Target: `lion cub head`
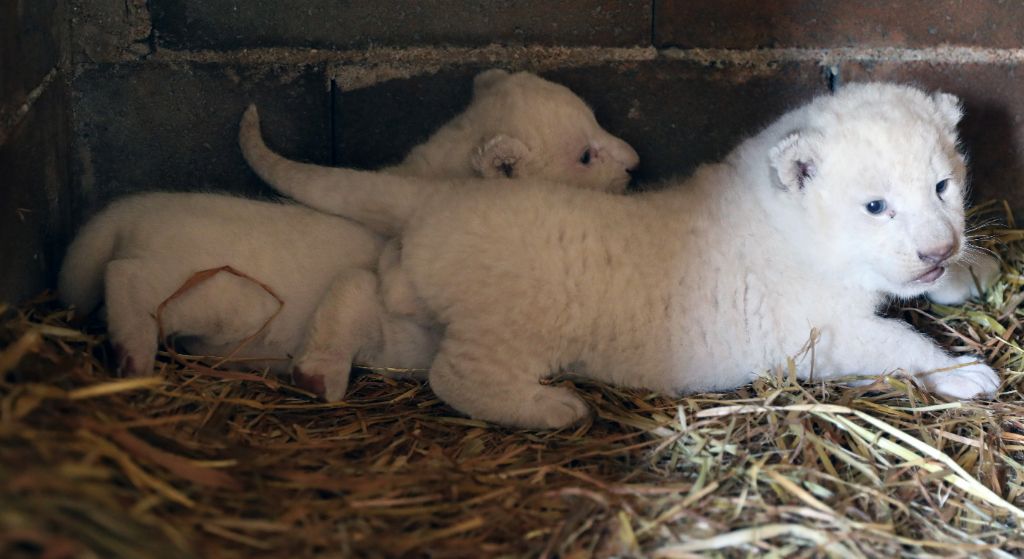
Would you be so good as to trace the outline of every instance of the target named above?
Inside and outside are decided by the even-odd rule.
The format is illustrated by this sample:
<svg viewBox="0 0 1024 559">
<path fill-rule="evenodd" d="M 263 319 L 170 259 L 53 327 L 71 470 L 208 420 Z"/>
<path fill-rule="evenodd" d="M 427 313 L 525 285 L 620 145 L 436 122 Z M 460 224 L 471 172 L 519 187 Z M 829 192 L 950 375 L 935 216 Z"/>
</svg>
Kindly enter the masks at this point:
<svg viewBox="0 0 1024 559">
<path fill-rule="evenodd" d="M 769 150 L 769 161 L 775 172 L 774 182 L 788 205 L 800 207 L 807 247 L 844 281 L 851 281 L 865 288 L 905 297 L 917 296 L 942 283 L 946 268 L 965 254 L 964 213 L 966 174 L 964 157 L 958 150 L 956 127 L 962 115 L 958 98 L 941 93 L 929 95 L 911 87 L 888 84 L 859 84 L 847 86 L 832 97 L 820 98 L 809 106 L 806 122 Z"/>
<path fill-rule="evenodd" d="M 525 178 L 542 179 L 591 190 L 620 193 L 629 185 L 630 173 L 639 164 L 639 157 L 630 145 L 605 131 L 597 122 L 592 111 L 585 102 L 567 88 L 526 72 L 510 74 L 502 70 L 490 70 L 475 76 L 472 103 L 464 112 L 440 129 L 425 143 L 413 149 L 397 169 L 410 175 L 449 178 Z"/>
</svg>

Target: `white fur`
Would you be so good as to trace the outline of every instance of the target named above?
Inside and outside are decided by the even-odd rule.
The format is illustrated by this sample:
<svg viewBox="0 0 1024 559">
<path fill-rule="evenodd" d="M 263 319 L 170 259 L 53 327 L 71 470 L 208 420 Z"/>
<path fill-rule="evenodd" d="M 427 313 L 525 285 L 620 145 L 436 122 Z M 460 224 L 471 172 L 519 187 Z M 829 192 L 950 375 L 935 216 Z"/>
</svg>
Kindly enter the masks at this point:
<svg viewBox="0 0 1024 559">
<path fill-rule="evenodd" d="M 437 335 L 430 323 L 385 315 L 374 272 L 384 239 L 346 220 L 293 205 L 272 204 L 220 195 L 163 193 L 133 196 L 118 201 L 92 219 L 70 246 L 58 281 L 63 298 L 85 312 L 97 306 L 105 290 L 111 338 L 120 351 L 119 368 L 126 374 L 151 374 L 157 343 L 155 309 L 197 271 L 228 265 L 269 285 L 286 303 L 267 331 L 237 355 L 279 358 L 266 364 L 280 372 L 288 369 L 287 356 L 294 355 L 296 364 L 314 373 L 333 372 L 325 378 L 297 375 L 304 386 L 322 392 L 344 392 L 352 359 L 378 366 L 402 368 L 427 367 L 436 349 Z M 473 104 L 389 173 L 461 177 L 479 174 L 482 158 L 518 135 L 515 145 L 532 147 L 515 161 L 501 160 L 516 176 L 574 177 L 577 184 L 601 190 L 621 191 L 629 180 L 627 169 L 636 164 L 635 151 L 597 127 L 588 108 L 566 89 L 528 74 L 512 75 L 496 69 L 476 77 Z M 165 332 L 182 337 L 186 347 L 195 354 L 228 355 L 276 311 L 278 302 L 250 281 L 222 273 L 169 304 L 164 315 Z M 574 157 L 549 154 L 555 145 L 575 145 L 580 139 L 601 144 L 627 160 L 620 166 L 602 163 L 582 167 Z M 272 165 L 277 157 L 263 146 L 255 106 L 244 115 L 240 139 L 250 161 Z M 519 95 L 535 105 L 525 116 Z M 398 307 L 418 304 L 414 299 L 405 299 Z M 288 171 L 288 161 L 277 170 Z"/>
<path fill-rule="evenodd" d="M 473 101 L 466 111 L 434 133 L 427 142 L 414 148 L 399 165 L 384 169 L 383 173 L 408 177 L 459 179 L 472 178 L 498 179 L 532 177 L 560 182 L 569 186 L 612 193 L 623 193 L 639 160 L 635 151 L 626 143 L 602 129 L 585 103 L 568 89 L 525 72 L 510 74 L 501 70 L 489 70 L 475 77 Z M 334 401 L 344 396 L 353 361 L 369 366 L 420 369 L 430 366 L 440 337 L 436 323 L 426 317 L 397 267 L 398 241 L 392 241 L 382 258 L 379 269 L 382 293 L 371 276 L 359 274 L 339 280 L 317 313 L 293 362 L 295 382 Z M 257 113 L 253 106 L 244 115 L 239 136 L 244 155 L 254 170 L 271 185 L 292 181 L 313 182 L 331 190 L 338 170 L 290 161 L 270 151 L 261 138 Z M 414 208 L 419 196 L 415 192 L 389 197 L 389 203 Z M 399 223 L 377 223 L 383 232 L 401 229 Z M 516 183 L 501 180 L 485 182 L 480 185 L 506 186 Z M 586 152 L 587 162 L 580 161 Z"/>
<path fill-rule="evenodd" d="M 968 357 L 954 358 L 904 322 L 876 315 L 886 296 L 914 297 L 931 289 L 964 293 L 963 274 L 948 274 L 928 283 L 936 268 L 958 263 L 964 253 L 964 162 L 957 150 L 956 124 L 960 113 L 956 98 L 895 85 L 856 84 L 790 113 L 734 150 L 723 163 L 700 167 L 691 179 L 657 192 L 623 198 L 525 180 L 518 188 L 483 189 L 469 181 L 434 183 L 348 171 L 343 194 L 315 183 L 287 182 L 280 189 L 303 203 L 369 223 L 405 223 L 400 267 L 418 298 L 446 329 L 428 378 L 439 397 L 475 418 L 524 427 L 563 427 L 589 413 L 583 401 L 566 389 L 542 385 L 537 381 L 567 367 L 607 382 L 674 393 L 731 389 L 752 380 L 756 373 L 799 355 L 815 330 L 814 351 L 797 358 L 797 376 L 821 378 L 882 374 L 902 369 L 935 391 L 962 399 L 998 390 L 1000 378 L 991 368 Z M 416 195 L 413 211 L 401 203 L 389 214 L 389 195 Z M 886 210 L 873 216 L 865 206 L 875 200 L 885 200 Z M 935 185 L 945 178 L 949 183 L 940 196 Z"/>
<path fill-rule="evenodd" d="M 940 282 L 938 286 L 927 291 L 926 296 L 931 300 L 938 303 L 948 305 L 958 305 L 963 303 L 971 297 L 978 297 L 1000 277 L 1001 271 L 998 261 L 991 255 L 973 251 L 966 254 L 958 260 L 947 267 L 945 281 Z"/>
<path fill-rule="evenodd" d="M 638 166 L 639 158 L 631 146 L 602 128 L 585 102 L 567 88 L 526 72 L 510 74 L 501 70 L 490 70 L 475 77 L 473 100 L 467 110 L 433 134 L 429 141 L 412 149 L 400 164 L 384 171 L 405 176 L 442 179 L 528 177 L 541 178 L 584 189 L 621 193 L 628 185 L 630 178 L 628 172 Z M 249 160 L 255 170 L 262 174 L 260 161 Z M 588 164 L 581 161 L 585 153 L 590 153 Z"/>
<path fill-rule="evenodd" d="M 337 275 L 353 270 L 374 270 L 384 239 L 352 222 L 300 206 L 269 203 L 216 194 L 152 193 L 128 197 L 117 201 L 86 223 L 70 247 L 58 280 L 62 297 L 85 312 L 94 308 L 104 291 L 110 337 L 119 353 L 119 369 L 126 375 L 151 375 L 158 341 L 156 309 L 196 272 L 228 265 L 266 284 L 286 303 L 265 332 L 242 350 L 238 357 L 282 358 L 296 351 L 307 323 Z M 165 333 L 178 335 L 191 353 L 226 356 L 241 342 L 259 330 L 278 308 L 279 303 L 254 282 L 223 272 L 192 289 L 168 305 L 162 317 Z M 267 362 L 277 371 L 286 371 L 287 361 Z"/>
<path fill-rule="evenodd" d="M 413 148 L 401 164 L 384 170 L 387 175 L 439 179 L 499 178 L 538 178 L 584 189 L 615 193 L 624 192 L 630 180 L 629 172 L 640 162 L 636 152 L 626 143 L 602 129 L 587 105 L 567 88 L 525 72 L 509 74 L 501 70 L 491 70 L 476 76 L 472 103 L 465 111 L 436 132 L 426 143 Z M 255 172 L 269 184 L 308 183 L 328 191 L 341 184 L 348 170 L 300 163 L 285 159 L 267 148 L 260 135 L 256 109 L 252 106 L 244 116 L 239 136 L 243 154 Z M 393 192 L 387 203 L 389 216 L 372 224 L 381 232 L 400 231 L 405 226 L 400 216 L 397 223 L 390 221 L 398 206 L 412 212 L 419 200 L 419 193 Z M 375 200 L 364 200 L 368 206 L 357 211 L 373 214 Z M 591 155 L 586 165 L 580 160 L 586 152 Z M 506 181 L 486 184 L 506 186 Z M 344 189 L 338 188 L 336 194 L 344 196 Z"/>
</svg>

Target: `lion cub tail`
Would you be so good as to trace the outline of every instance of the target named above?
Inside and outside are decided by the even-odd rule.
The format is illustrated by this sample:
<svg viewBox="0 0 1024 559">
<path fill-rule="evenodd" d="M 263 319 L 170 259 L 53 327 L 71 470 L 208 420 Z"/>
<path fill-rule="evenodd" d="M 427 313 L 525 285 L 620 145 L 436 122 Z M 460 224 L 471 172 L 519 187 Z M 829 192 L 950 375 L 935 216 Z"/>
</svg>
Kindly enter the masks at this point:
<svg viewBox="0 0 1024 559">
<path fill-rule="evenodd" d="M 318 210 L 352 219 L 380 233 L 396 235 L 402 232 L 414 212 L 434 190 L 419 180 L 385 173 L 326 167 L 291 161 L 271 151 L 265 144 L 260 133 L 258 112 L 252 104 L 243 116 L 240 127 L 239 141 L 244 157 L 255 172 L 273 188 L 303 204 Z"/>
</svg>

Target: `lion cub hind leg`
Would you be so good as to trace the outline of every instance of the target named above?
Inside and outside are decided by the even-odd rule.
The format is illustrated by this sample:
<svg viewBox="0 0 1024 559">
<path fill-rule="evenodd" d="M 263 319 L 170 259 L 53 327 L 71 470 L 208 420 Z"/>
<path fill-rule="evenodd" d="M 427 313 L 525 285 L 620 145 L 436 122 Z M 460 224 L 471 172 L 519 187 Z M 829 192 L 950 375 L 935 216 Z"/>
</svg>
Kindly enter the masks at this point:
<svg viewBox="0 0 1024 559">
<path fill-rule="evenodd" d="M 152 272 L 143 261 L 129 260 L 114 260 L 107 265 L 105 276 L 105 294 L 110 337 L 116 353 L 118 374 L 125 377 L 138 376 L 148 376 L 154 373 L 154 359 L 158 344 L 158 326 L 153 314 L 165 295 L 161 295 L 151 281 Z"/>
<path fill-rule="evenodd" d="M 364 348 L 359 352 L 356 359 L 358 364 L 395 370 L 385 370 L 380 373 L 390 378 L 413 378 L 421 380 L 428 380 L 427 370 L 430 366 L 437 351 L 439 334 L 434 327 L 400 316 L 383 314 L 381 326 L 383 340 L 381 346 Z"/>
<path fill-rule="evenodd" d="M 376 275 L 366 270 L 357 269 L 345 272 L 336 277 L 314 314 L 302 344 L 292 361 L 292 376 L 296 385 L 329 401 L 341 400 L 345 395 L 354 358 L 361 349 L 379 346 L 382 342 L 381 317 L 383 310 L 379 300 Z"/>
<path fill-rule="evenodd" d="M 389 313 L 397 317 L 405 317 L 423 324 L 429 324 L 436 322 L 422 301 L 416 296 L 415 291 L 408 276 L 406 268 L 401 265 L 401 256 L 400 241 L 392 238 L 385 246 L 379 259 L 378 268 L 383 302 Z"/>
<path fill-rule="evenodd" d="M 473 418 L 508 426 L 533 429 L 562 429 L 590 415 L 590 410 L 587 404 L 570 390 L 562 387 L 540 385 L 539 380 L 551 372 L 543 361 L 518 348 L 503 348 L 498 345 L 486 345 L 482 342 L 460 340 L 449 331 L 442 343 L 429 373 L 430 383 L 435 394 L 451 406 Z"/>
</svg>

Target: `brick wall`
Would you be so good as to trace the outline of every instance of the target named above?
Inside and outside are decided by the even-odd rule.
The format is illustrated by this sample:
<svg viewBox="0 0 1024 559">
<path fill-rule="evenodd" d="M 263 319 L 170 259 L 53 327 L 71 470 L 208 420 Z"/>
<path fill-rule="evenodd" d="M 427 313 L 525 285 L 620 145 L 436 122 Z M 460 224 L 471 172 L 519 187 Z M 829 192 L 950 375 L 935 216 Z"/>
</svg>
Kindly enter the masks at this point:
<svg viewBox="0 0 1024 559">
<path fill-rule="evenodd" d="M 1024 216 L 1023 86 L 1016 67 L 1024 58 L 1024 2 L 1017 0 L 905 0 L 900 2 L 848 1 L 571 0 L 544 3 L 521 0 L 378 0 L 374 3 L 319 0 L 69 0 L 73 148 L 70 153 L 74 186 L 69 223 L 78 223 L 117 194 L 145 190 L 224 190 L 253 195 L 270 194 L 243 162 L 235 141 L 238 119 L 250 101 L 260 105 L 267 143 L 287 156 L 318 163 L 372 168 L 393 162 L 466 104 L 472 75 L 485 68 L 529 69 L 570 87 L 590 102 L 605 127 L 634 145 L 642 158 L 640 182 L 656 182 L 725 154 L 738 140 L 799 103 L 844 82 L 874 79 L 916 83 L 962 95 L 968 112 L 961 130 L 971 157 L 975 192 L 979 198 L 1006 198 Z M 55 86 L 33 111 L 60 113 L 60 88 Z M 0 0 L 2 6 L 55 6 L 60 0 L 30 2 Z M 45 47 L 30 51 L 51 61 L 26 65 L 48 71 L 53 57 Z M 49 41 L 47 33 L 26 33 L 25 40 Z M 15 143 L 23 151 L 33 144 L 27 137 Z M 9 150 L 8 159 L 28 157 Z M 7 78 L 0 90 L 9 99 Z"/>
</svg>

